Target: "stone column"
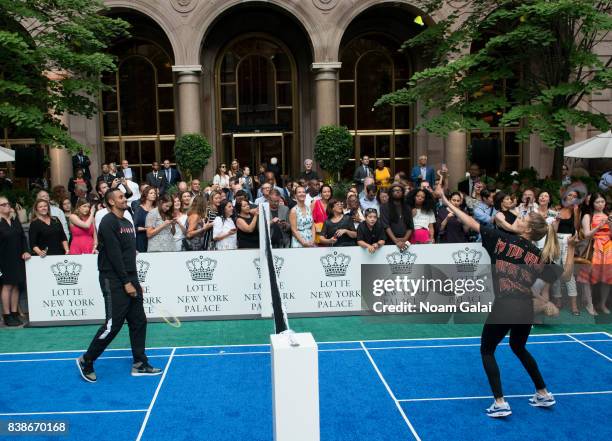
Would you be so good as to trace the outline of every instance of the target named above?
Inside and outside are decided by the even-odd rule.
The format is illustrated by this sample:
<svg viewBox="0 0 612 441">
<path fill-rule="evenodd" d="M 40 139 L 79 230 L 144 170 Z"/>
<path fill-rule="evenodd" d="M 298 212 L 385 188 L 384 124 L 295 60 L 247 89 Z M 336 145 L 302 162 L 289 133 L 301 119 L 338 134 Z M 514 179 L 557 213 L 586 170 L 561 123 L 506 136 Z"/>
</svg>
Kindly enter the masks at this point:
<svg viewBox="0 0 612 441">
<path fill-rule="evenodd" d="M 467 136 L 465 132 L 457 131 L 453 131 L 448 134 L 445 160 L 449 171 L 449 189 L 456 189 L 459 181 L 465 180 L 467 151 Z"/>
<path fill-rule="evenodd" d="M 181 135 L 187 133 L 201 133 L 200 94 L 200 74 L 202 70 L 201 65 L 177 65 L 172 67 L 173 72 L 177 72 L 178 104 L 179 125 L 177 135 Z"/>
<path fill-rule="evenodd" d="M 341 62 L 321 62 L 312 64 L 312 68 L 315 73 L 316 112 L 316 125 L 315 130 L 318 131 L 321 126 L 338 124 L 338 72 L 341 66 Z"/>
<path fill-rule="evenodd" d="M 73 176 L 72 163 L 72 156 L 70 152 L 64 148 L 50 148 L 49 150 L 51 179 L 51 186 L 62 185 L 67 186 L 69 179 Z M 65 126 L 68 126 L 68 116 L 65 112 L 60 119 L 61 123 Z"/>
</svg>

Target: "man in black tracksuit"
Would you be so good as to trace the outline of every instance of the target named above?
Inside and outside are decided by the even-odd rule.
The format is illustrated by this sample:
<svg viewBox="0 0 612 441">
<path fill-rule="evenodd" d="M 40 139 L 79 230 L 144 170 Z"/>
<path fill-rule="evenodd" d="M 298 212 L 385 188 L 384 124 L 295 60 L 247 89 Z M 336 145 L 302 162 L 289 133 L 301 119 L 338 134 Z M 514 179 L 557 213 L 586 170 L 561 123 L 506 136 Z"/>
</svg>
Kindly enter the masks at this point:
<svg viewBox="0 0 612 441">
<path fill-rule="evenodd" d="M 117 335 L 127 318 L 133 358 L 132 376 L 159 375 L 163 371 L 150 365 L 145 354 L 145 345 L 147 321 L 143 306 L 143 293 L 137 277 L 136 258 L 136 248 L 134 228 L 131 222 L 122 216 L 127 208 L 127 200 L 122 192 L 116 189 L 110 189 L 105 195 L 105 203 L 110 211 L 102 220 L 98 232 L 98 257 L 99 279 L 105 302 L 106 321 L 97 332 L 86 353 L 77 360 L 77 365 L 83 379 L 89 382 L 96 382 L 96 375 L 92 365 Z"/>
</svg>

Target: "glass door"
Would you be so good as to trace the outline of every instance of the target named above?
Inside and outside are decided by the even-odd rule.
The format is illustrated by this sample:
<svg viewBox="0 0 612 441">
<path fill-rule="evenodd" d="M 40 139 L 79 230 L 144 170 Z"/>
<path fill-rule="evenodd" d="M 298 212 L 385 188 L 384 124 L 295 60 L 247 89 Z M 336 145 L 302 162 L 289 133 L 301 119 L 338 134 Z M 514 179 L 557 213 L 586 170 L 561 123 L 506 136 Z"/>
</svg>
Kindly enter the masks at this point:
<svg viewBox="0 0 612 441">
<path fill-rule="evenodd" d="M 286 172 L 285 162 L 286 158 L 284 138 L 283 133 L 241 133 L 239 134 L 233 134 L 232 141 L 232 158 L 236 158 L 241 165 L 247 165 L 251 167 L 252 174 L 256 173 L 260 164 L 269 164 L 272 157 L 276 157 L 281 168 L 283 176 Z"/>
</svg>

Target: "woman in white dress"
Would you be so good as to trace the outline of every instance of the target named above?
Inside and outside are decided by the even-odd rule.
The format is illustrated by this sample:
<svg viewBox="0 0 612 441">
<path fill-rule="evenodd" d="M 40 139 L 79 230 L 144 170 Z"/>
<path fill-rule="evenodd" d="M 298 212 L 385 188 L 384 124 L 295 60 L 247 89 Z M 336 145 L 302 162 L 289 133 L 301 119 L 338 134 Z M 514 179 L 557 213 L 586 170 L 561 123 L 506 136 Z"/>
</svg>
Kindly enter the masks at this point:
<svg viewBox="0 0 612 441">
<path fill-rule="evenodd" d="M 174 237 L 175 249 L 177 251 L 183 251 L 183 240 L 186 234 L 188 226 L 187 221 L 188 218 L 187 213 L 190 207 L 191 198 L 189 192 L 186 191 L 173 195 L 173 217 L 175 221 L 176 228 L 173 237 Z"/>
<path fill-rule="evenodd" d="M 147 215 L 145 224 L 148 241 L 147 248 L 147 252 L 168 252 L 175 251 L 174 236 L 176 228 L 176 222 L 173 216 L 173 203 L 172 198 L 168 195 L 161 195 L 158 201 L 157 207 L 151 210 Z"/>
<path fill-rule="evenodd" d="M 220 164 L 217 168 L 216 173 L 213 178 L 213 185 L 218 185 L 219 188 L 229 190 L 229 185 L 230 177 L 227 171 L 227 166 L 224 164 Z"/>
<path fill-rule="evenodd" d="M 234 208 L 231 202 L 224 200 L 219 206 L 218 214 L 213 223 L 213 239 L 215 242 L 217 250 L 232 250 L 238 248 L 236 231 L 236 226 L 233 219 Z"/>
<path fill-rule="evenodd" d="M 300 186 L 296 188 L 295 194 L 297 203 L 291 210 L 289 214 L 289 218 L 292 235 L 292 241 L 291 248 L 312 247 L 316 246 L 314 242 L 315 232 L 315 226 L 310 208 L 305 202 L 306 198 L 305 188 Z"/>
</svg>

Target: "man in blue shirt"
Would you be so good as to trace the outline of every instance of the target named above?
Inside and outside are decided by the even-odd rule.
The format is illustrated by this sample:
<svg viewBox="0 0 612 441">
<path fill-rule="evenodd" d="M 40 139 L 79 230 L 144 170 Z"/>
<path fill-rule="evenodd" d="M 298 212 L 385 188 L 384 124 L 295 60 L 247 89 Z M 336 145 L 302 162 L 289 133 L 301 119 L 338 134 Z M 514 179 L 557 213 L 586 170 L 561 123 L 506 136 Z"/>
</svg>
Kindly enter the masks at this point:
<svg viewBox="0 0 612 441">
<path fill-rule="evenodd" d="M 411 179 L 416 187 L 420 187 L 420 183 L 423 181 L 429 182 L 429 186 L 433 189 L 435 186 L 435 170 L 431 167 L 427 165 L 428 157 L 425 155 L 421 155 L 418 160 L 419 165 L 412 168 Z"/>
<path fill-rule="evenodd" d="M 360 197 L 360 205 L 363 211 L 368 210 L 366 209 L 372 208 L 376 210 L 380 216 L 380 209 L 378 201 L 376 197 L 377 193 L 377 188 L 375 184 L 369 184 L 365 189 L 366 192 L 365 197 Z"/>
<path fill-rule="evenodd" d="M 473 217 L 483 226 L 492 226 L 494 223 L 494 219 L 497 211 L 494 207 L 494 194 L 486 189 L 483 189 L 480 193 L 481 200 L 475 205 L 474 210 Z"/>
</svg>

